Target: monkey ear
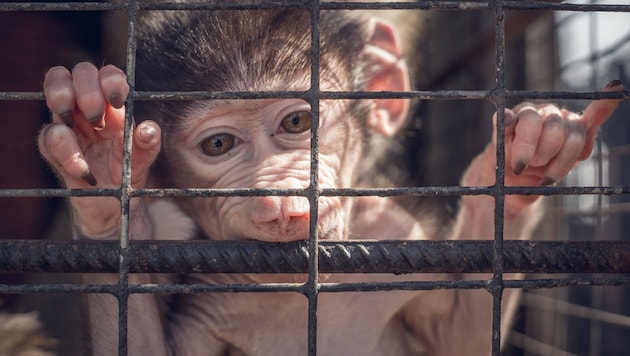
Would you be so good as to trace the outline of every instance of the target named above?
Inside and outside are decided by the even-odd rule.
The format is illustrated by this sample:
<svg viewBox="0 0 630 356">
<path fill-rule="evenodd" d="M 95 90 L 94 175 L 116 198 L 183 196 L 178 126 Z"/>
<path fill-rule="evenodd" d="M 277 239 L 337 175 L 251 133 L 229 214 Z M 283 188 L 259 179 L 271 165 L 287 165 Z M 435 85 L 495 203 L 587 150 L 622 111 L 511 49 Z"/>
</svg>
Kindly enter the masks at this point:
<svg viewBox="0 0 630 356">
<path fill-rule="evenodd" d="M 395 28 L 392 24 L 377 18 L 372 18 L 368 28 L 370 36 L 363 53 L 369 67 L 374 68 L 367 81 L 366 90 L 374 92 L 387 91 L 410 91 L 410 82 L 407 64 L 403 57 L 399 39 Z M 386 136 L 392 136 L 403 124 L 407 117 L 409 109 L 409 99 L 375 99 L 367 121 L 371 129 Z"/>
</svg>

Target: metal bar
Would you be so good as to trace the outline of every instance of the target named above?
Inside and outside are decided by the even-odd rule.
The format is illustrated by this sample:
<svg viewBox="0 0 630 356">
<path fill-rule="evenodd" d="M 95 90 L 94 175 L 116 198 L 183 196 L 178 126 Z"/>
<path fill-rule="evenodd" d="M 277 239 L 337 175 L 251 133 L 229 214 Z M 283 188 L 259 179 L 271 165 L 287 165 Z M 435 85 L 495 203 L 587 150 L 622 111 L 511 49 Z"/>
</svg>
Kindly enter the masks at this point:
<svg viewBox="0 0 630 356">
<path fill-rule="evenodd" d="M 130 263 L 129 242 L 132 238 L 130 226 L 131 197 L 130 193 L 134 190 L 131 185 L 133 133 L 134 93 L 128 95 L 126 102 L 123 143 L 120 197 L 121 207 L 119 250 L 119 275 L 117 299 L 119 308 L 118 321 L 119 341 L 119 356 L 126 356 L 128 352 L 128 336 L 129 284 Z M 135 87 L 137 37 L 137 30 L 138 4 L 137 0 L 127 1 L 126 13 L 128 20 L 128 27 L 129 31 L 127 41 L 126 68 L 127 68 L 126 77 L 131 88 Z"/>
<path fill-rule="evenodd" d="M 555 100 L 561 99 L 574 100 L 623 99 L 630 98 L 630 91 L 603 92 L 599 91 L 578 92 L 572 91 L 546 91 L 524 90 L 506 90 L 499 95 L 493 90 L 438 90 L 434 91 L 374 92 L 357 91 L 353 92 L 337 91 L 320 91 L 319 99 L 377 99 L 384 98 L 407 99 L 440 100 L 487 99 L 495 99 L 499 97 L 508 99 L 523 100 L 529 99 L 536 100 L 540 99 Z M 225 91 L 174 91 L 154 92 L 139 91 L 133 92 L 135 100 L 149 101 L 166 100 L 213 100 L 217 99 L 236 100 L 290 98 L 308 99 L 312 97 L 310 93 L 290 91 L 237 92 Z M 44 100 L 43 92 L 0 92 L 0 100 Z"/>
<path fill-rule="evenodd" d="M 339 189 L 327 188 L 321 189 L 320 196 L 346 196 L 350 197 L 371 196 L 387 197 L 398 196 L 411 196 L 424 197 L 447 196 L 482 195 L 493 195 L 493 187 L 436 186 L 432 187 L 371 188 L 343 188 Z M 252 189 L 248 188 L 238 189 L 169 188 L 167 189 L 137 189 L 129 192 L 131 197 L 155 197 L 159 198 L 174 197 L 215 197 L 238 196 L 308 196 L 310 190 L 294 189 Z M 630 186 L 575 187 L 561 187 L 549 186 L 547 187 L 504 187 L 505 194 L 530 195 L 611 195 L 630 194 Z M 0 198 L 7 197 L 39 197 L 108 196 L 121 197 L 120 189 L 0 189 Z"/>
<path fill-rule="evenodd" d="M 319 133 L 321 89 L 320 84 L 320 39 L 319 24 L 321 3 L 317 0 L 310 1 L 311 29 L 311 71 L 310 76 L 311 84 L 308 101 L 311 107 L 312 119 L 310 150 L 311 158 L 308 193 L 308 198 L 310 209 L 309 215 L 308 266 L 308 279 L 305 294 L 308 299 L 307 352 L 309 356 L 317 356 L 317 315 L 319 296 L 319 265 L 318 261 L 319 249 L 318 233 L 319 205 L 319 197 L 320 193 L 319 180 Z"/>
<path fill-rule="evenodd" d="M 306 273 L 309 269 L 308 241 L 282 244 L 242 241 L 131 241 L 129 248 L 129 267 L 131 272 L 172 273 Z M 481 241 L 320 241 L 318 245 L 319 273 L 483 273 L 492 272 L 493 252 L 493 240 Z M 524 241 L 505 240 L 503 252 L 504 272 L 543 273 L 630 273 L 630 243 L 618 241 Z M 0 272 L 117 272 L 119 268 L 119 246 L 116 241 L 38 241 L 6 240 L 0 242 Z"/>
<path fill-rule="evenodd" d="M 129 294 L 142 293 L 182 294 L 199 293 L 204 293 L 281 292 L 290 292 L 305 293 L 304 284 L 298 283 L 265 283 L 261 284 L 152 284 L 128 285 Z M 347 283 L 320 283 L 320 293 L 389 291 L 396 290 L 412 291 L 444 289 L 488 289 L 490 281 L 486 280 L 411 280 L 395 282 Z M 554 288 L 576 286 L 630 286 L 630 280 L 628 276 L 611 275 L 603 277 L 571 277 L 551 279 L 504 280 L 504 288 L 526 288 L 531 289 Z M 47 284 L 0 285 L 0 294 L 66 294 L 89 293 L 104 293 L 117 294 L 118 285 Z"/>
<path fill-rule="evenodd" d="M 496 9 L 496 4 L 492 1 L 423 1 L 421 2 L 323 2 L 318 6 L 323 10 L 449 10 L 481 10 Z M 285 8 L 303 8 L 308 9 L 312 6 L 308 3 L 292 1 L 262 3 L 258 2 L 205 2 L 147 2 L 139 3 L 139 10 L 235 10 Z M 118 10 L 127 8 L 125 3 L 97 2 L 7 2 L 0 4 L 0 11 L 95 11 Z M 630 12 L 630 5 L 617 4 L 582 4 L 560 3 L 545 1 L 506 1 L 502 6 L 507 10 L 515 11 L 532 10 L 572 11 L 589 12 Z"/>
<path fill-rule="evenodd" d="M 492 262 L 493 276 L 490 287 L 493 302 L 492 307 L 492 328 L 491 339 L 493 356 L 499 356 L 501 348 L 501 319 L 503 288 L 504 256 L 504 204 L 506 195 L 505 188 L 505 139 L 503 134 L 497 134 L 496 149 L 497 164 L 495 173 L 496 181 L 493 194 L 495 204 L 494 209 L 494 238 Z M 505 132 L 505 122 L 504 124 L 506 106 L 505 91 L 506 87 L 505 78 L 505 12 L 502 1 L 498 1 L 495 11 L 495 36 L 496 46 L 495 61 L 496 69 L 495 74 L 496 86 L 495 93 L 497 97 L 496 101 L 497 113 L 496 132 L 501 133 Z"/>
</svg>

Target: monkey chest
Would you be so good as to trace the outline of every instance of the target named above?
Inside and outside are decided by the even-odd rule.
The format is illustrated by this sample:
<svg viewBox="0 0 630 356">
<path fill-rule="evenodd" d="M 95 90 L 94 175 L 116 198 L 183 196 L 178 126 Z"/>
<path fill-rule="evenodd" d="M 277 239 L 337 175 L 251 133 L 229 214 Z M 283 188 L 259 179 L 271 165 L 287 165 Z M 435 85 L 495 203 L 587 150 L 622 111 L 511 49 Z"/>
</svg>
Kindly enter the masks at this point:
<svg viewBox="0 0 630 356">
<path fill-rule="evenodd" d="M 306 355 L 308 347 L 308 299 L 299 293 L 218 293 L 203 295 L 192 295 L 190 302 L 184 301 L 188 308 L 177 317 L 179 327 L 190 325 L 190 331 L 180 331 L 180 335 L 204 335 L 210 344 L 197 350 L 181 350 L 181 354 L 197 354 L 202 350 L 222 350 L 216 354 L 241 355 Z M 412 355 L 417 353 L 411 351 L 409 334 L 400 317 L 401 308 L 415 296 L 412 292 L 391 291 L 387 292 L 321 293 L 318 298 L 317 315 L 317 350 L 320 355 Z M 182 347 L 188 347 L 190 343 L 175 342 Z M 189 323 L 185 318 L 194 319 L 194 323 Z M 221 343 L 223 347 L 217 348 L 216 343 Z"/>
</svg>

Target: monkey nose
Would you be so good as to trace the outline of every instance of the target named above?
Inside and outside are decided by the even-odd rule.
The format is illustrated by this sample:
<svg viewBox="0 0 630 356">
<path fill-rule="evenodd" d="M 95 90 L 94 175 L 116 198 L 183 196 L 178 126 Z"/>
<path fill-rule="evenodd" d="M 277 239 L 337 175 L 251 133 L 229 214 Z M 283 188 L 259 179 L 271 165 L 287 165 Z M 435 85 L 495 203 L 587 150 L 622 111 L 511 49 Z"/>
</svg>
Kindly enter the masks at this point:
<svg viewBox="0 0 630 356">
<path fill-rule="evenodd" d="M 254 225 L 263 225 L 276 224 L 281 233 L 286 233 L 293 229 L 298 228 L 308 221 L 309 217 L 309 204 L 306 198 L 302 197 L 284 197 L 271 196 L 258 198 L 252 209 L 251 218 Z"/>
</svg>

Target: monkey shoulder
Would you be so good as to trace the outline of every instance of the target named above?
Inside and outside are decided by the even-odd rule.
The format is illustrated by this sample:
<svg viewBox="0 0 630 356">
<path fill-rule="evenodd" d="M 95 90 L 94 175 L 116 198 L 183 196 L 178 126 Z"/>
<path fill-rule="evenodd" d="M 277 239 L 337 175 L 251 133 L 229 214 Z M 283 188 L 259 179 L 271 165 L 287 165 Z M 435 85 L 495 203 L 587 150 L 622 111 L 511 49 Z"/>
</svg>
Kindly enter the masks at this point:
<svg viewBox="0 0 630 356">
<path fill-rule="evenodd" d="M 196 223 L 170 199 L 162 198 L 158 198 L 148 202 L 148 212 L 153 229 L 153 240 L 189 240 L 194 238 L 197 233 Z"/>
<path fill-rule="evenodd" d="M 391 198 L 371 197 L 358 197 L 354 203 L 353 209 L 352 220 L 350 224 L 350 232 L 351 239 L 364 240 L 419 240 L 426 239 L 427 236 L 420 222 L 412 216 L 404 209 L 396 204 Z"/>
</svg>

